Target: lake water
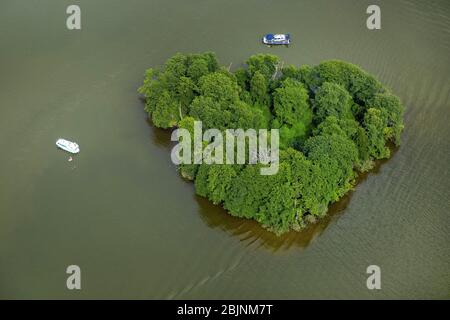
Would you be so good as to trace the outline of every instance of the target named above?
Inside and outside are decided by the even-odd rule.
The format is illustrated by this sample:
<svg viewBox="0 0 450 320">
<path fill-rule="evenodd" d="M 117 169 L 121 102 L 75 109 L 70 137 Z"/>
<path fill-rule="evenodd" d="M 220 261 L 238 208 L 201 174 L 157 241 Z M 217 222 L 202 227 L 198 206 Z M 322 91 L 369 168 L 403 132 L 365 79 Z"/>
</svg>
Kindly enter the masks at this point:
<svg viewBox="0 0 450 320">
<path fill-rule="evenodd" d="M 358 0 L 327 1 L 249 0 L 245 1 L 169 0 L 117 0 L 75 1 L 81 8 L 82 30 L 69 32 L 66 27 L 66 9 L 73 1 L 47 1 L 2 0 L 0 6 L 0 231 L 0 298 L 280 298 L 450 298 L 450 1 L 375 1 L 381 8 L 382 30 L 370 32 L 366 27 L 366 7 L 374 1 Z M 254 223 L 233 218 L 194 193 L 193 184 L 182 180 L 170 160 L 170 133 L 152 127 L 148 122 L 136 89 L 141 83 L 145 68 L 158 66 L 176 52 L 200 52 L 214 50 L 223 65 L 238 67 L 251 55 L 259 52 L 276 54 L 287 64 L 316 64 L 325 59 L 342 59 L 359 65 L 377 77 L 401 98 L 406 107 L 405 124 L 401 147 L 387 160 L 362 179 L 353 192 L 332 207 L 330 216 L 306 231 L 276 238 Z M 261 35 L 270 32 L 290 32 L 294 43 L 288 48 L 267 48 L 259 43 Z M 67 161 L 68 155 L 56 149 L 55 142 L 61 136 L 80 143 L 81 153 L 71 162 Z M 66 266 L 79 265 L 82 271 L 82 291 L 69 291 L 66 287 Z M 373 264 L 381 267 L 382 290 L 372 291 L 366 288 L 366 267 Z"/>
</svg>

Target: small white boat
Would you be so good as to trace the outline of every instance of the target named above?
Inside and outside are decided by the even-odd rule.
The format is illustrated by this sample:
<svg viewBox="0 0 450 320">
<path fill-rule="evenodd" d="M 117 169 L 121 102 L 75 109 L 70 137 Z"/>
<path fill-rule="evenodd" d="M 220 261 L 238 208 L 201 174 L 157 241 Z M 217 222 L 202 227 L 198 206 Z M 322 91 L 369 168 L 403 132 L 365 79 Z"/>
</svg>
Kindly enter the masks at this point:
<svg viewBox="0 0 450 320">
<path fill-rule="evenodd" d="M 262 38 L 262 42 L 265 44 L 270 45 L 289 45 L 291 40 L 290 38 L 290 34 L 267 34 Z"/>
<path fill-rule="evenodd" d="M 56 141 L 56 143 L 57 147 L 69 152 L 75 154 L 80 152 L 80 149 L 77 143 L 73 142 L 61 138 Z"/>
</svg>

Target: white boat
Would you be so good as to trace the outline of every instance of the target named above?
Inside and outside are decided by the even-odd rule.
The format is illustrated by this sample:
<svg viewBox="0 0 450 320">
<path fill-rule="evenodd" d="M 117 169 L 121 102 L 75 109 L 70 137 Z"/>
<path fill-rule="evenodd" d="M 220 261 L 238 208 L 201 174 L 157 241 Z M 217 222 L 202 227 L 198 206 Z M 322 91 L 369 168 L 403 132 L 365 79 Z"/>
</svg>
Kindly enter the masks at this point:
<svg viewBox="0 0 450 320">
<path fill-rule="evenodd" d="M 289 45 L 291 40 L 290 38 L 290 34 L 267 34 L 262 38 L 262 42 L 265 44 L 270 45 Z"/>
<path fill-rule="evenodd" d="M 74 154 L 79 153 L 80 151 L 79 145 L 77 143 L 73 142 L 61 138 L 56 141 L 56 143 L 57 147 Z"/>
</svg>

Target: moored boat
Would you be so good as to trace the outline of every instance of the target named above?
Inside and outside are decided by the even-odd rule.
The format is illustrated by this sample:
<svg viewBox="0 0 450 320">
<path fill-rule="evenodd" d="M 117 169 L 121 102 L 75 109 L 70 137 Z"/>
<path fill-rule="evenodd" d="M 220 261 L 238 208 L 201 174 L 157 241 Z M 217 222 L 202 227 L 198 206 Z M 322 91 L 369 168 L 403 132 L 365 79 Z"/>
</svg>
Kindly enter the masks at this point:
<svg viewBox="0 0 450 320">
<path fill-rule="evenodd" d="M 290 34 L 266 34 L 262 39 L 262 41 L 264 44 L 271 45 L 289 45 L 290 43 Z"/>
<path fill-rule="evenodd" d="M 57 147 L 74 154 L 79 153 L 80 151 L 79 145 L 77 143 L 60 138 L 56 142 Z"/>
</svg>

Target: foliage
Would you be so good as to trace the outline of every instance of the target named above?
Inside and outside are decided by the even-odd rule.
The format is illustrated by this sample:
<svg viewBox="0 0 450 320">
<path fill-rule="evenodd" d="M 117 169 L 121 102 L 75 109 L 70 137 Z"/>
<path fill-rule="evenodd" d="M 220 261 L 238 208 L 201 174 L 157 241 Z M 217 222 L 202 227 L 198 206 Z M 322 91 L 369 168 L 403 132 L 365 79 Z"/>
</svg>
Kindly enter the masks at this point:
<svg viewBox="0 0 450 320">
<path fill-rule="evenodd" d="M 197 194 L 223 206 L 234 216 L 255 220 L 277 234 L 300 228 L 309 217 L 325 215 L 329 205 L 338 200 L 352 188 L 358 171 L 368 171 L 373 165 L 374 160 L 390 157 L 389 142 L 399 145 L 403 122 L 404 108 L 399 99 L 382 86 L 379 81 L 355 65 L 337 60 L 326 61 L 316 66 L 303 65 L 298 68 L 291 65 L 279 70 L 280 62 L 277 56 L 262 54 L 251 56 L 244 67 L 231 72 L 218 64 L 215 54 L 209 52 L 201 54 L 176 54 L 168 59 L 161 70 L 151 68 L 146 71 L 144 82 L 139 91 L 146 99 L 145 109 L 155 126 L 163 128 L 182 127 L 192 132 L 195 120 L 201 120 L 204 129 L 215 128 L 221 130 L 243 128 L 275 128 L 280 130 L 280 160 L 278 174 L 266 176 L 260 174 L 260 165 L 183 164 L 178 167 L 182 176 L 194 181 Z"/>
<path fill-rule="evenodd" d="M 349 119 L 353 118 L 351 110 L 352 99 L 349 93 L 341 86 L 337 84 L 328 82 L 324 82 L 322 86 L 317 90 L 314 101 L 314 117 L 316 123 L 320 123 L 325 120 L 329 116 L 334 116 L 341 119 Z"/>
<path fill-rule="evenodd" d="M 312 111 L 309 102 L 309 98 L 306 90 L 300 82 L 291 79 L 287 79 L 281 83 L 279 88 L 276 89 L 274 93 L 274 112 L 277 119 L 283 124 L 294 125 L 300 122 L 304 124 L 306 128 L 309 126 L 312 120 Z"/>
<path fill-rule="evenodd" d="M 250 94 L 253 103 L 258 104 L 264 106 L 268 106 L 270 103 L 270 96 L 268 92 L 268 82 L 267 80 L 261 72 L 257 71 L 256 71 L 252 78 L 250 82 Z"/>
<path fill-rule="evenodd" d="M 247 67 L 248 65 L 247 72 L 251 79 L 255 74 L 257 72 L 261 73 L 269 81 L 273 76 L 276 70 L 279 63 L 279 58 L 276 56 L 268 54 L 258 54 L 250 57 L 247 61 Z"/>
</svg>

